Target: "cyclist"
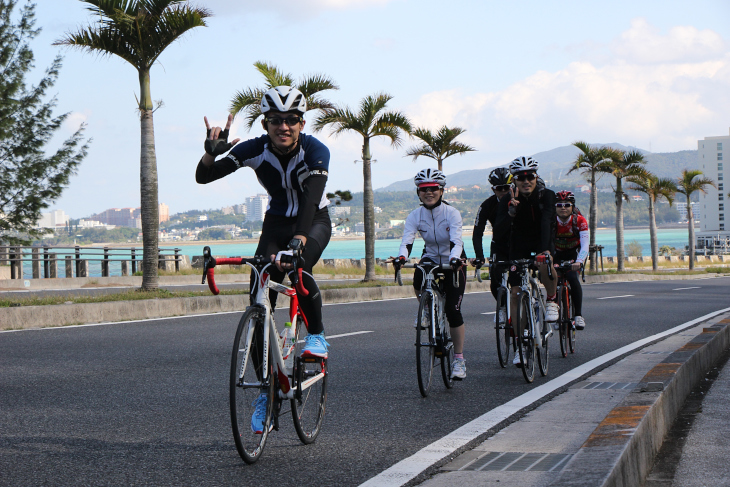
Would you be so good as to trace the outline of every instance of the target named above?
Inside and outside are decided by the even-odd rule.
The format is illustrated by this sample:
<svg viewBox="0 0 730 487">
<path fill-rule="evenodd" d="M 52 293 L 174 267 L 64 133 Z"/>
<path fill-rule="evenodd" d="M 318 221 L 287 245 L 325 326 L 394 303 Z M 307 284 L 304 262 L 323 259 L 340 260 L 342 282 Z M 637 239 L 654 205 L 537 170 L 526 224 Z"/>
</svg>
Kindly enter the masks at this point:
<svg viewBox="0 0 730 487">
<path fill-rule="evenodd" d="M 588 254 L 589 242 L 589 228 L 586 219 L 575 210 L 575 198 L 573 193 L 569 191 L 561 191 L 556 194 L 556 203 L 557 223 L 555 241 L 556 252 L 554 262 L 574 261 L 570 271 L 566 272 L 565 277 L 570 284 L 575 313 L 575 328 L 582 331 L 585 327 L 585 322 L 582 316 L 582 290 L 578 274 Z"/>
<path fill-rule="evenodd" d="M 452 378 L 462 381 L 466 376 L 466 368 L 463 353 L 465 333 L 464 322 L 460 309 L 466 284 L 466 275 L 462 259 L 466 259 L 462 239 L 462 219 L 459 211 L 443 200 L 445 177 L 441 171 L 429 168 L 418 172 L 414 180 L 422 206 L 410 213 L 405 222 L 404 232 L 399 252 L 398 263 L 405 264 L 410 254 L 417 231 L 422 236 L 425 245 L 421 263 L 428 261 L 438 264 L 449 264 L 453 269 L 445 272 L 445 311 L 449 325 L 454 346 L 455 358 L 452 364 Z M 418 297 L 425 277 L 420 269 L 415 270 L 413 285 Z M 454 272 L 459 272 L 459 286 L 454 288 L 453 277 Z"/>
<path fill-rule="evenodd" d="M 286 271 L 292 268 L 293 252 L 300 252 L 303 259 L 302 285 L 309 292 L 308 296 L 299 296 L 300 305 L 306 319 L 309 332 L 301 355 L 328 358 L 328 344 L 325 339 L 322 318 L 322 302 L 320 293 L 312 274 L 312 269 L 330 240 L 332 228 L 327 207 L 329 203 L 324 191 L 327 180 L 330 154 L 328 148 L 315 138 L 301 132 L 305 125 L 303 116 L 307 109 L 306 97 L 298 90 L 285 85 L 268 89 L 261 99 L 262 124 L 265 134 L 241 143 L 236 139 L 230 143 L 227 141 L 233 116 L 229 115 L 225 129 L 210 127 L 207 118 L 204 119 L 207 131 L 204 154 L 196 169 L 196 182 L 206 184 L 224 177 L 243 167 L 251 167 L 269 195 L 269 201 L 255 255 L 271 255 L 277 267 L 270 270 L 271 279 L 280 283 L 283 279 Z M 262 433 L 267 401 L 266 394 L 259 394 L 251 426 L 255 433 Z M 272 307 L 276 304 L 277 293 L 270 292 Z M 251 302 L 255 300 L 256 286 L 251 285 Z M 254 360 L 261 357 L 254 353 Z"/>
<path fill-rule="evenodd" d="M 545 187 L 544 181 L 537 176 L 539 164 L 530 157 L 518 157 L 510 163 L 509 168 L 515 182 L 515 188 L 510 191 L 510 197 L 500 199 L 495 225 L 495 234 L 498 240 L 504 240 L 503 244 L 507 246 L 510 260 L 529 258 L 535 253 L 541 281 L 546 289 L 547 297 L 545 321 L 558 321 L 558 306 L 556 302 L 556 280 L 553 273 L 551 279 L 547 273 L 548 265 L 552 265 L 551 257 L 554 253 L 555 216 L 555 193 Z M 512 316 L 516 316 L 517 296 L 521 282 L 520 277 L 516 272 L 510 272 L 509 281 L 511 288 L 511 298 Z M 520 323 L 513 323 L 515 336 L 521 336 Z M 515 354 L 514 365 L 521 366 L 520 354 Z"/>
<path fill-rule="evenodd" d="M 495 222 L 499 201 L 508 194 L 512 186 L 513 177 L 508 168 L 502 167 L 492 170 L 488 177 L 488 181 L 491 185 L 494 194 L 485 200 L 478 209 L 475 221 L 472 240 L 476 256 L 472 264 L 478 268 L 485 263 L 482 241 L 485 227 L 488 220 L 492 228 L 493 236 L 490 247 L 490 262 L 507 260 L 508 252 L 504 239 L 495 239 L 494 234 Z M 496 300 L 498 289 L 500 285 L 499 272 L 490 265 L 490 287 L 492 293 Z"/>
</svg>

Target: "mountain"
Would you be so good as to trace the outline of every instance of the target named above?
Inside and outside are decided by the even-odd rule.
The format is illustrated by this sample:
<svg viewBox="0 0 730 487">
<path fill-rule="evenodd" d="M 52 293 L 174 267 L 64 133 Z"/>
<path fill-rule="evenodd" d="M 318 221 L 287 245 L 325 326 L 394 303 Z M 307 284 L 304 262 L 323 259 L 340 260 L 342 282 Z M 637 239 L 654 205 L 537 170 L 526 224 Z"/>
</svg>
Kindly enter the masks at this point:
<svg viewBox="0 0 730 487">
<path fill-rule="evenodd" d="M 550 187 L 574 187 L 585 182 L 585 178 L 577 172 L 568 175 L 571 165 L 581 151 L 577 148 L 571 145 L 533 154 L 531 157 L 539 162 L 540 166 L 539 172 Z M 607 144 L 590 144 L 594 146 L 607 146 L 625 151 L 637 150 L 643 154 L 647 161 L 647 169 L 661 177 L 677 178 L 681 173 L 682 169 L 695 169 L 700 167 L 697 150 L 690 150 L 667 153 L 653 153 L 635 147 L 622 145 L 617 142 Z M 494 167 L 483 169 L 474 169 L 461 171 L 447 176 L 447 185 L 460 187 L 478 185 L 483 186 L 488 185 L 487 178 Z M 396 182 L 374 191 L 381 192 L 406 191 L 413 189 L 413 179 Z M 604 175 L 598 182 L 598 187 L 608 187 L 614 183 L 614 178 L 609 175 Z"/>
</svg>

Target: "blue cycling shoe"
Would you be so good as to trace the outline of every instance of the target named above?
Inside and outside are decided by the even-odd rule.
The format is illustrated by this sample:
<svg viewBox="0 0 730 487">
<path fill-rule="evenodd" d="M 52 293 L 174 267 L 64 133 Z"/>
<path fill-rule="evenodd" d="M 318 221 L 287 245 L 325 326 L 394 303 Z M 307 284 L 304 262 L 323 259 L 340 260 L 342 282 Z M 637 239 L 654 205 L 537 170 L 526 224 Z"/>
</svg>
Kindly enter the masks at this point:
<svg viewBox="0 0 730 487">
<path fill-rule="evenodd" d="M 267 393 L 261 393 L 254 401 L 252 405 L 255 409 L 251 419 L 251 428 L 254 434 L 263 434 L 264 428 L 264 423 L 266 418 L 267 402 L 268 397 Z"/>
<path fill-rule="evenodd" d="M 328 358 L 328 348 L 329 344 L 325 339 L 324 334 L 314 334 L 306 336 L 305 340 L 305 344 L 301 354 L 302 357 L 309 357 Z"/>
</svg>

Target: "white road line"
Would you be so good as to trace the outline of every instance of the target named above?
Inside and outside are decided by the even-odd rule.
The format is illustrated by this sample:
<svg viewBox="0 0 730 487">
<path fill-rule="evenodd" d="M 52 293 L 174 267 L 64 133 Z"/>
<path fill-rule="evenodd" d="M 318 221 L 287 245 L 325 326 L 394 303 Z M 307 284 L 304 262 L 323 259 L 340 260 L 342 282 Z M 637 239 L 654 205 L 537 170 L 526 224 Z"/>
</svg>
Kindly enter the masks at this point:
<svg viewBox="0 0 730 487">
<path fill-rule="evenodd" d="M 329 340 L 336 338 L 351 336 L 362 334 L 374 333 L 374 331 L 357 331 L 359 332 L 355 332 L 340 334 L 336 335 L 326 336 L 326 339 Z"/>
<path fill-rule="evenodd" d="M 537 387 L 486 413 L 442 438 L 425 447 L 413 455 L 397 463 L 364 483 L 359 487 L 398 487 L 404 485 L 438 462 L 457 452 L 461 448 L 501 422 L 516 414 L 523 409 L 533 404 L 554 391 L 569 384 L 618 357 L 638 349 L 649 343 L 681 331 L 720 314 L 730 311 L 730 307 L 708 314 L 660 333 L 635 342 L 596 358 L 542 385 Z"/>
<path fill-rule="evenodd" d="M 632 297 L 635 295 L 623 295 L 619 296 L 613 296 L 597 298 L 595 298 L 599 300 L 610 299 L 621 298 L 628 297 Z"/>
<path fill-rule="evenodd" d="M 480 313 L 483 315 L 491 315 L 496 313 L 496 311 L 491 311 L 493 312 L 488 312 Z"/>
<path fill-rule="evenodd" d="M 698 286 L 693 286 L 695 287 L 689 287 L 679 288 L 673 289 L 673 291 L 684 290 L 695 289 L 699 289 L 702 287 Z"/>
</svg>

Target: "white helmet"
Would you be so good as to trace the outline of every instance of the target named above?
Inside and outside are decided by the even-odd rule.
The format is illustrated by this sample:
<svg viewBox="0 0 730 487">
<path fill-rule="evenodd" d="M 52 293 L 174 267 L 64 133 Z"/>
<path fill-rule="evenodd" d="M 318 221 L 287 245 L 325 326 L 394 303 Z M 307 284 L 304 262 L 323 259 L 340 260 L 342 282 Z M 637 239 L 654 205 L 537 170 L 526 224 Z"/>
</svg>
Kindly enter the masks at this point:
<svg viewBox="0 0 730 487">
<path fill-rule="evenodd" d="M 261 111 L 264 115 L 271 110 L 275 110 L 281 112 L 297 111 L 303 114 L 307 111 L 306 97 L 298 89 L 287 86 L 280 86 L 269 89 L 261 99 Z"/>
<path fill-rule="evenodd" d="M 534 160 L 530 157 L 523 157 L 525 156 L 514 159 L 509 166 L 510 173 L 514 175 L 520 172 L 528 171 L 531 172 L 537 172 L 539 166 L 538 162 Z"/>
<path fill-rule="evenodd" d="M 442 171 L 435 169 L 427 168 L 429 169 L 424 169 L 418 172 L 414 178 L 414 182 L 417 188 L 424 184 L 432 183 L 438 184 L 439 188 L 444 188 L 446 179 Z"/>
</svg>

